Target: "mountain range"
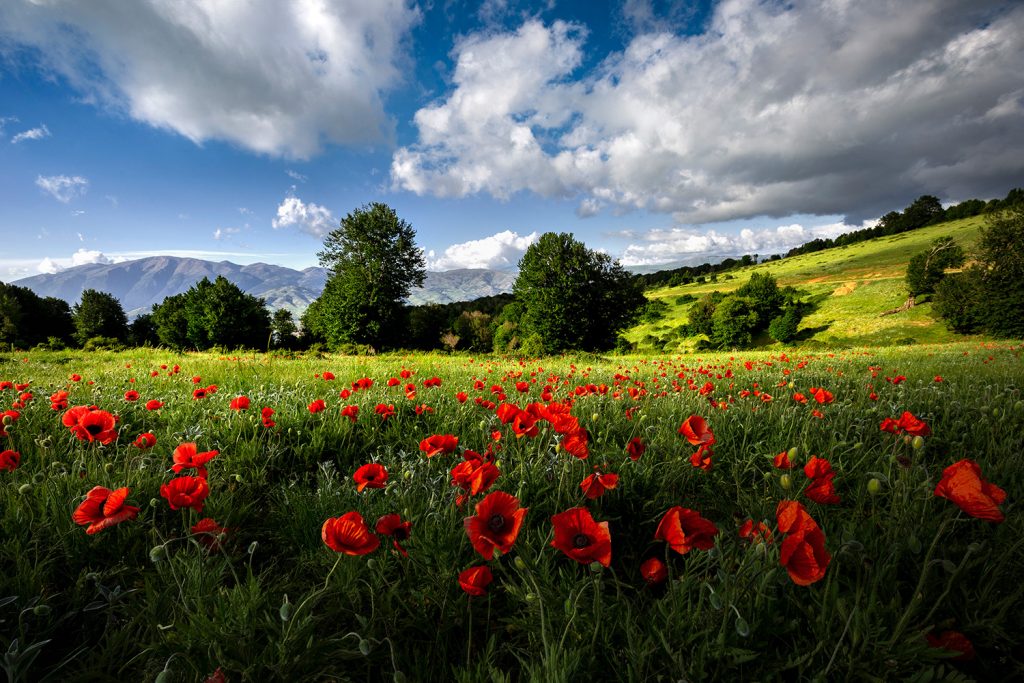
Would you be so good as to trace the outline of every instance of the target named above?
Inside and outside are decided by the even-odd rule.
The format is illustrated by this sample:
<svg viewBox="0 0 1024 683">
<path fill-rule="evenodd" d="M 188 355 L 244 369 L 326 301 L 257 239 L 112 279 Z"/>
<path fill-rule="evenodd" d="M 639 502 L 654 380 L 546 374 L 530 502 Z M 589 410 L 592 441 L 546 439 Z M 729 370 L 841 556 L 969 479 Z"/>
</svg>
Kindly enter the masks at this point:
<svg viewBox="0 0 1024 683">
<path fill-rule="evenodd" d="M 68 268 L 53 274 L 43 274 L 21 279 L 11 283 L 30 289 L 40 296 L 53 296 L 74 304 L 86 288 L 110 293 L 118 299 L 130 319 L 149 311 L 167 297 L 184 292 L 205 277 L 211 280 L 222 275 L 247 293 L 264 299 L 270 310 L 287 309 L 298 315 L 321 294 L 329 273 L 322 267 L 311 267 L 301 270 L 263 263 L 240 265 L 226 261 L 214 262 L 199 259 L 164 256 L 157 256 L 112 264 L 89 264 Z M 503 271 L 479 269 L 460 269 L 440 272 L 427 272 L 423 288 L 413 289 L 408 302 L 414 305 L 466 301 L 511 291 L 516 274 Z"/>
</svg>

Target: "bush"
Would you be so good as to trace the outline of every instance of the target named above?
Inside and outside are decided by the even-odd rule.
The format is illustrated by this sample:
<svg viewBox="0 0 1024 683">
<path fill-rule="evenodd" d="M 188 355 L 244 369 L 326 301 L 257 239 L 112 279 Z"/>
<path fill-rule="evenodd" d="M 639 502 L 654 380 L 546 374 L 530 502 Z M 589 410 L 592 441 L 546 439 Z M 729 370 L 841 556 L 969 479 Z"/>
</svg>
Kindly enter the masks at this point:
<svg viewBox="0 0 1024 683">
<path fill-rule="evenodd" d="M 83 347 L 83 351 L 87 352 L 103 350 L 120 350 L 124 348 L 120 341 L 114 337 L 96 336 L 87 340 Z"/>
<path fill-rule="evenodd" d="M 941 280 L 936 287 L 932 302 L 933 310 L 942 318 L 949 329 L 957 333 L 966 334 L 978 332 L 982 327 L 981 311 L 979 307 L 981 296 L 981 274 L 978 269 L 972 268 L 962 272 L 948 275 Z"/>
<path fill-rule="evenodd" d="M 717 306 L 713 315 L 711 341 L 717 348 L 746 348 L 752 344 L 753 334 L 757 331 L 758 321 L 758 316 L 751 301 L 746 298 L 733 296 L 725 299 Z"/>
<path fill-rule="evenodd" d="M 798 307 L 794 306 L 790 306 L 784 310 L 783 314 L 773 319 L 770 324 L 768 330 L 770 337 L 776 341 L 783 343 L 787 343 L 796 338 L 798 330 L 799 324 L 803 316 Z"/>
<path fill-rule="evenodd" d="M 522 340 L 518 350 L 518 355 L 529 357 L 539 357 L 545 355 L 545 350 L 544 341 L 540 334 L 534 333 Z"/>
</svg>

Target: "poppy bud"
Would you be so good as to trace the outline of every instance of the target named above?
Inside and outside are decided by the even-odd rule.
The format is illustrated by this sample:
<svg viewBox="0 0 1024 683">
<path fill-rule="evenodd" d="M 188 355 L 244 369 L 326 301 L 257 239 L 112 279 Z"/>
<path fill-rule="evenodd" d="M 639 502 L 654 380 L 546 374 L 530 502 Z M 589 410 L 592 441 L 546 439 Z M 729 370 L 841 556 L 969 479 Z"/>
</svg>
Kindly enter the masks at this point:
<svg viewBox="0 0 1024 683">
<path fill-rule="evenodd" d="M 42 472 L 38 472 L 33 475 L 33 483 L 38 484 L 43 483 L 45 476 Z"/>
<path fill-rule="evenodd" d="M 925 442 L 923 437 L 919 435 L 913 437 L 912 442 L 912 446 L 915 450 L 919 450 L 923 447 Z"/>
<path fill-rule="evenodd" d="M 282 621 L 288 621 L 292 615 L 293 609 L 291 604 L 288 600 L 287 595 L 285 595 L 284 601 L 279 609 L 279 614 Z"/>
<path fill-rule="evenodd" d="M 800 453 L 799 448 L 794 446 L 788 450 L 787 454 L 790 460 L 794 460 L 798 457 Z"/>
<path fill-rule="evenodd" d="M 599 413 L 596 413 L 596 412 L 592 414 L 592 421 L 597 421 L 599 418 Z"/>
<path fill-rule="evenodd" d="M 2 424 L 5 426 L 10 426 L 13 422 L 13 418 L 9 415 L 5 414 L 2 419 Z"/>
<path fill-rule="evenodd" d="M 26 483 L 21 485 L 18 489 L 19 494 L 24 495 L 29 494 L 32 490 L 32 484 Z"/>
<path fill-rule="evenodd" d="M 873 496 L 878 495 L 881 491 L 882 486 L 880 480 L 876 478 L 871 478 L 867 484 L 867 490 L 869 494 Z"/>
<path fill-rule="evenodd" d="M 367 560 L 366 564 L 367 568 L 372 570 L 376 568 L 376 561 L 372 558 L 371 558 Z"/>
<path fill-rule="evenodd" d="M 521 556 L 517 555 L 514 560 L 515 567 L 521 571 L 525 571 L 527 567 L 525 560 Z"/>
<path fill-rule="evenodd" d="M 592 572 L 596 573 L 600 573 L 603 569 L 601 562 L 595 561 L 590 563 L 589 567 Z"/>
<path fill-rule="evenodd" d="M 358 647 L 360 652 L 365 656 L 369 656 L 371 649 L 369 641 L 362 639 L 359 643 Z"/>
<path fill-rule="evenodd" d="M 109 463 L 105 463 L 104 468 L 105 472 L 109 473 L 113 471 L 114 467 L 113 463 L 107 462 Z"/>
<path fill-rule="evenodd" d="M 149 557 L 150 561 L 156 563 L 164 559 L 166 553 L 166 549 L 164 545 L 157 545 L 150 550 Z"/>
<path fill-rule="evenodd" d="M 154 683 L 169 683 L 172 679 L 171 672 L 167 669 L 163 669 L 157 676 Z"/>
<path fill-rule="evenodd" d="M 160 501 L 156 498 L 152 498 L 149 502 L 150 507 L 154 508 L 158 506 Z"/>
<path fill-rule="evenodd" d="M 46 616 L 51 613 L 51 608 L 45 604 L 39 604 L 34 607 L 32 611 L 35 616 Z"/>
<path fill-rule="evenodd" d="M 781 487 L 785 490 L 790 490 L 792 485 L 791 476 L 788 474 L 781 475 L 779 480 Z"/>
<path fill-rule="evenodd" d="M 247 553 L 250 555 L 254 554 L 258 546 L 258 541 L 254 541 L 249 544 L 249 545 L 247 549 Z"/>
<path fill-rule="evenodd" d="M 527 602 L 533 602 L 537 600 L 537 595 L 531 592 L 525 595 L 525 598 Z"/>
<path fill-rule="evenodd" d="M 1000 409 L 998 407 L 992 409 L 992 415 L 997 418 L 1000 417 L 1001 413 Z"/>
</svg>

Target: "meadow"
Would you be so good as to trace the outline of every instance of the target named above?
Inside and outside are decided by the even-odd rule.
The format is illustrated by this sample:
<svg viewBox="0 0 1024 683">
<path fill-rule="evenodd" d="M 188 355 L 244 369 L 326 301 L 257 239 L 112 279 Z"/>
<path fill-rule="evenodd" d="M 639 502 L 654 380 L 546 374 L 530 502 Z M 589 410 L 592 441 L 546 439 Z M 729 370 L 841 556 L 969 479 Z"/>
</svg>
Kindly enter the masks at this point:
<svg viewBox="0 0 1024 683">
<path fill-rule="evenodd" d="M 1020 344 L 973 342 L 906 347 L 624 356 L 577 355 L 528 360 L 460 355 L 319 356 L 182 354 L 163 351 L 10 353 L 0 356 L 0 538 L 0 653 L 9 681 L 163 681 L 387 681 L 1020 680 L 1024 673 L 1024 525 L 1016 508 L 1024 490 L 1024 376 Z"/>
<path fill-rule="evenodd" d="M 927 249 L 931 242 L 940 237 L 951 237 L 968 252 L 972 249 L 985 222 L 984 216 L 978 216 L 937 224 L 886 237 L 736 269 L 711 281 L 647 291 L 648 298 L 664 301 L 668 306 L 664 317 L 656 322 L 636 325 L 623 335 L 641 351 L 676 352 L 694 349 L 697 339 L 682 337 L 675 330 L 685 322 L 693 301 L 712 291 L 731 292 L 747 282 L 754 271 L 772 274 L 781 287 L 794 287 L 802 300 L 813 303 L 815 309 L 801 321 L 800 342 L 828 349 L 874 346 L 956 342 L 964 338 L 952 332 L 932 312 L 931 302 L 925 299 L 917 306 L 896 315 L 882 316 L 883 312 L 899 307 L 907 298 L 905 279 L 907 264 L 912 256 Z M 773 341 L 766 337 L 759 342 L 769 345 Z"/>
</svg>

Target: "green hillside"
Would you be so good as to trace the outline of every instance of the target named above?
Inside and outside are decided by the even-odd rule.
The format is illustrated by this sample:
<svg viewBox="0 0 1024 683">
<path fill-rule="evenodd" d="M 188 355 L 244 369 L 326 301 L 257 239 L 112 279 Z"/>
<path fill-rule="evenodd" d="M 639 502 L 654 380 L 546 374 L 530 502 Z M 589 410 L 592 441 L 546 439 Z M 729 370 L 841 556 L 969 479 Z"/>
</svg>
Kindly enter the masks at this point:
<svg viewBox="0 0 1024 683">
<path fill-rule="evenodd" d="M 687 313 L 693 303 L 686 294 L 696 298 L 713 291 L 731 292 L 744 284 L 755 271 L 772 273 L 780 287 L 791 286 L 799 290 L 802 300 L 814 302 L 818 307 L 801 322 L 800 344 L 822 344 L 830 346 L 878 345 L 944 342 L 966 338 L 948 331 L 941 321 L 933 317 L 930 303 L 926 301 L 908 311 L 882 317 L 881 313 L 899 306 L 908 298 L 904 280 L 907 263 L 914 254 L 922 251 L 936 238 L 949 235 L 968 251 L 972 249 L 985 218 L 979 216 L 943 223 L 899 234 L 734 270 L 718 276 L 716 281 L 649 290 L 646 297 L 665 301 L 669 306 L 665 316 L 656 322 L 634 326 L 623 335 L 641 350 L 681 351 L 694 348 L 697 338 L 680 336 L 677 328 L 687 321 Z M 772 344 L 772 340 L 765 336 L 761 343 Z"/>
</svg>

